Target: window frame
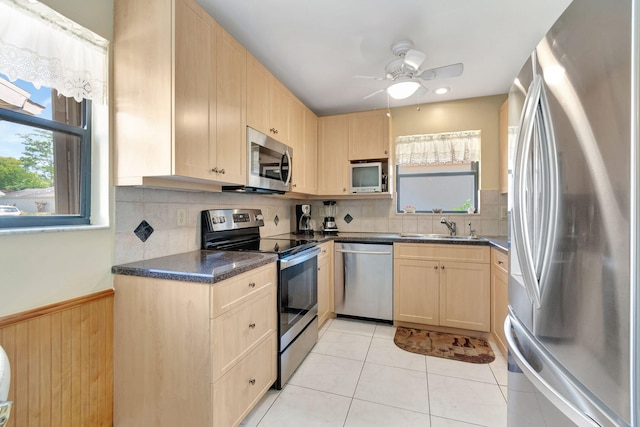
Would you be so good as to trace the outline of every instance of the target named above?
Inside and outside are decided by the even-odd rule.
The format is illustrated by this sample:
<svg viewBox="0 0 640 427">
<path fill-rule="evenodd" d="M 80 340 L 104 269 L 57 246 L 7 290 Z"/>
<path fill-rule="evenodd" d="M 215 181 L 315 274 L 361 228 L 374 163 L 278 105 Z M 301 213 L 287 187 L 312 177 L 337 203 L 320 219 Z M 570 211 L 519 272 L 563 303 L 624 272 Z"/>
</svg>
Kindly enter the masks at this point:
<svg viewBox="0 0 640 427">
<path fill-rule="evenodd" d="M 15 111 L 6 109 L 0 107 L 0 119 L 45 130 L 63 132 L 80 138 L 80 147 L 81 151 L 80 162 L 80 205 L 78 214 L 68 215 L 48 215 L 44 216 L 32 215 L 0 217 L 0 230 L 14 228 L 29 228 L 59 226 L 75 226 L 91 224 L 91 181 L 92 173 L 91 169 L 92 129 L 92 114 L 91 101 L 84 99 L 81 103 L 82 122 L 80 127 Z"/>
<path fill-rule="evenodd" d="M 466 171 L 444 172 L 423 173 L 403 174 L 400 173 L 400 165 L 396 165 L 396 213 L 401 213 L 404 211 L 400 206 L 400 198 L 401 188 L 400 181 L 402 177 L 409 177 L 414 178 L 440 176 L 473 176 L 474 178 L 473 206 L 479 211 L 479 162 L 475 161 L 471 163 L 471 169 Z M 444 210 L 440 213 L 467 214 L 467 211 L 449 210 Z M 434 213 L 430 210 L 420 210 L 416 209 L 415 213 Z"/>
</svg>

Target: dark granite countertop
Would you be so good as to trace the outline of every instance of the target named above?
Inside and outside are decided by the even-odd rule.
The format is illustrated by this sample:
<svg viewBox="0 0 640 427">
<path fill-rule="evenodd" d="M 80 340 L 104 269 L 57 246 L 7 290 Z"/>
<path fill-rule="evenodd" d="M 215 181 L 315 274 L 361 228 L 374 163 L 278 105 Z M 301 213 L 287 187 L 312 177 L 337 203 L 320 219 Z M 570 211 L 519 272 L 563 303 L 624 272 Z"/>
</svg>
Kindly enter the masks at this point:
<svg viewBox="0 0 640 427">
<path fill-rule="evenodd" d="M 222 251 L 201 250 L 186 253 L 157 258 L 120 265 L 112 266 L 112 273 L 116 274 L 201 283 L 210 284 L 216 283 L 277 260 L 276 254 Z"/>
<path fill-rule="evenodd" d="M 375 242 L 394 243 L 392 242 L 411 243 L 425 243 L 448 244 L 473 245 L 486 245 L 496 247 L 504 251 L 508 252 L 508 242 L 506 237 L 502 236 L 486 236 L 475 238 L 470 238 L 467 236 L 460 236 L 452 237 L 429 234 L 411 233 L 386 233 L 364 232 L 340 232 L 329 234 L 317 233 L 312 236 L 308 235 L 283 234 L 269 237 L 303 239 L 313 239 L 320 243 L 331 240 L 340 241 Z"/>
</svg>

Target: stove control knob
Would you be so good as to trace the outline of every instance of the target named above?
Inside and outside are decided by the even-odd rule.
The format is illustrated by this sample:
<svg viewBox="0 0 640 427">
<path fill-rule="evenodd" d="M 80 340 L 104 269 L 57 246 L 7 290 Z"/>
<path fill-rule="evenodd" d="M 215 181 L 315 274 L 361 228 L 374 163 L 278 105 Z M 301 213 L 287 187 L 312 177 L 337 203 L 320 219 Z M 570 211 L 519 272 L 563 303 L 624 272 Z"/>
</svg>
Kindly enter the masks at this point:
<svg viewBox="0 0 640 427">
<path fill-rule="evenodd" d="M 219 222 L 218 217 L 213 216 L 211 219 L 212 219 L 212 223 L 214 224 L 218 224 Z"/>
<path fill-rule="evenodd" d="M 256 215 L 255 219 L 257 220 L 255 221 L 260 221 L 264 220 L 264 218 L 262 214 L 258 214 L 259 215 Z"/>
<path fill-rule="evenodd" d="M 226 221 L 226 217 L 222 216 L 219 217 L 220 223 L 225 223 Z"/>
</svg>

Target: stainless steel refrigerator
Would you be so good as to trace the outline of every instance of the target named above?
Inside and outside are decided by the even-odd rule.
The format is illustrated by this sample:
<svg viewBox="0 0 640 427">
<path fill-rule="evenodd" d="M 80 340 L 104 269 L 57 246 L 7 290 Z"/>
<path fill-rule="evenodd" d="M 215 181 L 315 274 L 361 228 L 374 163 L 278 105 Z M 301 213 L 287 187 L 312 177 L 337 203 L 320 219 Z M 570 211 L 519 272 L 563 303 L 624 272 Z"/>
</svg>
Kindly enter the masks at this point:
<svg viewBox="0 0 640 427">
<path fill-rule="evenodd" d="M 640 426 L 638 392 L 638 298 L 637 289 L 639 165 L 638 158 L 638 0 L 574 0 L 538 45 L 513 83 L 509 96 L 510 154 L 511 158 L 509 314 L 504 325 L 509 347 L 508 420 L 510 426 Z"/>
</svg>

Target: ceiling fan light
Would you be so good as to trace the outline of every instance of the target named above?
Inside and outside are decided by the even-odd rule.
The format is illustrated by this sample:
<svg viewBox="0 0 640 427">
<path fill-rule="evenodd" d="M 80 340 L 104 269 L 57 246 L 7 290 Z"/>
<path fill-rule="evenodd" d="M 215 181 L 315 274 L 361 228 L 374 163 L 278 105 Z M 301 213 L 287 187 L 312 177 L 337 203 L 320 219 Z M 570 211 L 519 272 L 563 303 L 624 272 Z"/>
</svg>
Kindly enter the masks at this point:
<svg viewBox="0 0 640 427">
<path fill-rule="evenodd" d="M 404 99 L 409 97 L 415 93 L 418 89 L 421 86 L 419 82 L 413 81 L 401 81 L 393 84 L 386 89 L 389 96 L 395 99 Z"/>
<path fill-rule="evenodd" d="M 442 87 L 434 90 L 434 93 L 438 95 L 443 95 L 449 92 L 450 90 L 450 88 L 448 87 Z"/>
</svg>

